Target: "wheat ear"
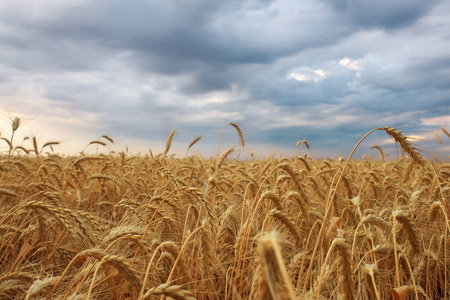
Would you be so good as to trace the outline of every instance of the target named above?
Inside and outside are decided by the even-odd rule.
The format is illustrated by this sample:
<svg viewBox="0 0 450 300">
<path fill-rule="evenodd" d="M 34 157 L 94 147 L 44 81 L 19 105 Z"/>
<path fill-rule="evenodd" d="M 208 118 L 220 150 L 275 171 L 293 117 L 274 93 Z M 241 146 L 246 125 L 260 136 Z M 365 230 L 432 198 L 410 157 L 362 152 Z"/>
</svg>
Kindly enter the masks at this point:
<svg viewBox="0 0 450 300">
<path fill-rule="evenodd" d="M 338 178 L 335 186 L 338 187 L 342 179 L 352 157 L 359 146 L 369 135 L 378 130 L 384 130 L 388 134 L 393 137 L 395 141 L 399 143 L 404 152 L 407 152 L 416 163 L 423 166 L 424 163 L 420 156 L 401 133 L 401 132 L 387 126 L 383 127 L 376 128 L 370 131 L 360 139 L 353 149 L 346 161 Z M 332 190 L 331 189 L 327 200 L 325 213 L 323 219 L 326 220 L 330 214 L 331 210 L 335 201 L 336 193 L 336 189 Z M 313 249 L 312 256 L 311 260 L 314 260 L 318 250 L 324 231 L 326 222 L 323 222 L 320 229 L 319 234 Z M 305 290 L 310 278 L 313 266 L 311 263 L 307 270 L 305 282 L 304 289 Z"/>
<path fill-rule="evenodd" d="M 190 148 L 200 140 L 203 136 L 198 136 L 200 137 L 195 138 L 189 145 L 186 151 L 185 158 L 187 157 L 188 152 Z"/>
<path fill-rule="evenodd" d="M 231 122 L 231 123 L 228 124 L 232 126 L 236 129 L 236 130 L 238 133 L 240 141 L 242 147 L 245 147 L 245 142 L 243 134 L 241 128 L 235 123 Z"/>
<path fill-rule="evenodd" d="M 424 164 L 422 157 L 420 156 L 416 150 L 402 133 L 394 128 L 386 127 L 383 128 L 383 130 L 395 140 L 400 146 L 402 150 L 410 156 L 413 161 L 419 165 L 423 166 Z"/>
<path fill-rule="evenodd" d="M 42 280 L 38 280 L 33 283 L 29 288 L 26 295 L 25 300 L 44 294 L 48 293 L 53 286 L 57 283 L 60 277 L 50 277 Z"/>
<path fill-rule="evenodd" d="M 297 148 L 300 146 L 299 156 L 301 153 L 301 145 L 304 144 L 305 144 L 306 147 L 309 151 L 309 145 L 307 141 L 305 140 L 299 140 L 296 145 L 296 149 Z"/>
<path fill-rule="evenodd" d="M 272 191 L 269 190 L 269 191 L 264 192 L 261 196 L 259 201 L 261 201 L 264 199 L 270 199 L 271 201 L 277 209 L 282 210 L 282 207 L 281 202 L 278 195 Z"/>
<path fill-rule="evenodd" d="M 114 144 L 114 140 L 110 137 L 107 135 L 102 135 L 101 137 L 107 140 L 111 143 Z"/>
<path fill-rule="evenodd" d="M 224 126 L 221 132 L 219 139 L 218 149 L 217 154 L 217 158 L 219 158 L 220 150 L 221 139 L 222 137 L 223 132 L 228 125 L 230 125 L 234 127 L 237 131 L 240 139 L 241 146 L 243 147 L 245 146 L 245 142 L 242 131 L 239 126 L 235 123 L 231 122 Z"/>
<path fill-rule="evenodd" d="M 343 299 L 355 299 L 354 290 L 354 278 L 353 274 L 351 254 L 350 247 L 343 238 L 338 238 L 335 244 L 335 248 L 339 254 L 339 268 L 338 272 L 342 275 L 339 278 L 339 285 L 341 286 L 343 297 Z"/>
<path fill-rule="evenodd" d="M 408 239 L 411 245 L 412 249 L 415 253 L 420 253 L 423 251 L 422 242 L 420 238 L 419 239 L 419 234 L 413 224 L 411 220 L 403 211 L 399 210 L 395 210 L 393 213 L 393 217 L 400 223 L 402 224 L 403 228 L 404 228 Z"/>
<path fill-rule="evenodd" d="M 279 244 L 278 240 L 279 234 L 274 231 L 265 235 L 259 239 L 258 248 L 258 258 L 260 271 L 259 284 L 260 293 L 262 292 L 265 294 L 259 295 L 265 297 L 262 299 L 280 299 L 280 293 L 286 293 L 289 299 L 294 300 L 296 298 L 293 286 L 290 278 L 289 278 Z"/>
<path fill-rule="evenodd" d="M 287 214 L 280 210 L 276 208 L 271 210 L 268 214 L 268 216 L 271 216 L 275 218 L 284 224 L 289 230 L 295 238 L 299 243 L 301 242 L 301 238 L 296 225 L 287 215 Z"/>
<path fill-rule="evenodd" d="M 192 294 L 188 291 L 183 289 L 182 286 L 178 285 L 172 285 L 172 286 L 167 283 L 164 283 L 156 287 L 152 288 L 145 293 L 141 299 L 146 299 L 151 297 L 152 296 L 166 296 L 176 300 L 194 300 L 196 299 L 190 295 Z"/>
<path fill-rule="evenodd" d="M 442 132 L 450 138 L 450 133 L 443 127 L 441 127 Z"/>
<path fill-rule="evenodd" d="M 94 249 L 89 249 L 81 252 L 77 255 L 78 257 L 83 256 L 92 257 L 100 261 L 105 264 L 109 265 L 113 267 L 120 273 L 124 275 L 136 289 L 136 290 L 140 292 L 142 284 L 137 272 L 125 259 L 125 258 L 114 255 L 110 255 L 102 251 L 103 250 L 92 248 Z M 90 294 L 90 290 L 89 292 L 88 296 Z"/>
<path fill-rule="evenodd" d="M 234 151 L 234 147 L 232 147 L 223 152 L 219 158 L 216 165 L 216 174 L 220 168 L 227 157 Z"/>
<path fill-rule="evenodd" d="M 169 135 L 166 141 L 166 146 L 164 151 L 163 156 L 167 156 L 168 151 L 169 152 L 173 138 L 175 133 L 175 129 L 173 129 Z"/>
<path fill-rule="evenodd" d="M 371 149 L 374 148 L 378 150 L 380 154 L 380 162 L 384 162 L 384 153 L 382 148 L 378 145 L 373 145 L 371 148 Z"/>
<path fill-rule="evenodd" d="M 378 268 L 376 264 L 366 264 L 362 269 L 369 290 L 371 294 L 371 297 L 375 296 L 374 298 L 378 299 L 377 300 L 381 299 L 379 293 L 377 286 L 377 282 L 379 271 L 378 273 Z"/>
</svg>

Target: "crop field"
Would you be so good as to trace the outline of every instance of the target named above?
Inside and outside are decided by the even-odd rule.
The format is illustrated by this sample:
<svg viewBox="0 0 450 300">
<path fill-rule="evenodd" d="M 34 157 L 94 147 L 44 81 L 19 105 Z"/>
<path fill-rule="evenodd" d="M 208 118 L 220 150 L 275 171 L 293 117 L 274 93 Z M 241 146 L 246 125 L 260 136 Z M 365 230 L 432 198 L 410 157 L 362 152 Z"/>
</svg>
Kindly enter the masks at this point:
<svg viewBox="0 0 450 300">
<path fill-rule="evenodd" d="M 34 149 L 14 148 L 12 139 L 1 138 L 12 147 L 0 157 L 0 299 L 315 299 L 450 299 L 450 164 L 444 160 L 426 161 L 399 131 L 388 127 L 375 129 L 384 132 L 405 152 L 403 158 L 395 161 L 384 160 L 383 151 L 379 146 L 380 157 L 369 159 L 312 160 L 307 156 L 243 160 L 232 159 L 233 148 L 221 151 L 217 157 L 205 158 L 187 153 L 185 159 L 168 156 L 173 133 L 169 136 L 164 154 L 128 157 L 124 152 L 66 157 L 42 153 L 52 142 L 39 147 L 34 139 Z M 91 143 L 93 147 L 113 142 L 107 135 Z M 241 145 L 246 142 L 237 124 L 230 123 L 237 131 Z M 200 138 L 185 148 L 191 148 Z"/>
</svg>

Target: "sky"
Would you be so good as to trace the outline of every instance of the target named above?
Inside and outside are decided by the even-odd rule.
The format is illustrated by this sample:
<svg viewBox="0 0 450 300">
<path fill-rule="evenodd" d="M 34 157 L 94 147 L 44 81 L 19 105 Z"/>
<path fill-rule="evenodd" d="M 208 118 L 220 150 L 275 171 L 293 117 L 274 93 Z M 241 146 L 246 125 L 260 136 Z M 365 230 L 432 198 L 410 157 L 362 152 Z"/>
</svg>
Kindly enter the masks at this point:
<svg viewBox="0 0 450 300">
<path fill-rule="evenodd" d="M 108 134 L 115 142 L 104 147 L 106 151 L 127 151 L 131 154 L 163 153 L 168 133 L 176 129 L 170 154 L 183 156 L 190 142 L 198 136 L 204 137 L 188 151 L 208 157 L 217 154 L 221 130 L 232 121 L 240 126 L 246 140 L 245 147 L 240 146 L 237 133 L 232 126 L 225 127 L 220 146 L 221 151 L 235 145 L 235 155 L 249 156 L 252 152 L 257 156 L 277 155 L 290 156 L 307 154 L 314 158 L 347 157 L 360 138 L 375 127 L 390 126 L 400 129 L 424 150 L 437 154 L 450 151 L 450 140 L 439 128 L 450 128 L 450 2 L 442 0 L 360 0 L 247 0 L 163 0 L 100 1 L 96 0 L 18 0 L 0 1 L 0 131 L 5 139 L 11 136 L 10 119 L 19 116 L 22 120 L 13 144 L 31 147 L 23 138 L 36 135 L 40 143 L 60 141 L 53 149 L 58 153 L 77 154 L 90 142 Z M 374 134 L 360 146 L 358 156 L 367 155 L 371 146 L 376 144 L 396 155 L 394 143 L 383 131 Z M 295 148 L 299 140 L 306 140 L 311 148 Z M 9 149 L 3 140 L 0 151 Z M 435 134 L 442 138 L 442 149 Z"/>
</svg>

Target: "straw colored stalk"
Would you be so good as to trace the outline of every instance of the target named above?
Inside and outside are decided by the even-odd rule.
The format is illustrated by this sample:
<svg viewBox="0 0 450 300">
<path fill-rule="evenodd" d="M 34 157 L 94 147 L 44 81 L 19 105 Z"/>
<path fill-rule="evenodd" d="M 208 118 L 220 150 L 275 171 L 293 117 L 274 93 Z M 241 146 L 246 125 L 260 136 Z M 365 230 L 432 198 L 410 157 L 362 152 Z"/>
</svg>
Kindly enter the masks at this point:
<svg viewBox="0 0 450 300">
<path fill-rule="evenodd" d="M 99 249 L 93 248 L 80 252 L 76 257 L 81 257 L 83 256 L 88 257 L 92 257 L 98 260 L 102 263 L 113 267 L 121 274 L 128 279 L 136 291 L 141 291 L 142 283 L 138 275 L 136 270 L 127 262 L 125 258 L 114 255 L 110 255 L 106 253 Z M 91 292 L 92 286 L 91 287 L 87 296 L 89 296 Z M 93 284 L 95 277 L 92 281 Z"/>
<path fill-rule="evenodd" d="M 260 276 L 259 274 L 258 281 L 259 299 L 282 299 L 283 295 L 287 298 L 292 300 L 297 298 L 296 297 L 293 286 L 290 278 L 289 278 L 279 244 L 279 233 L 272 231 L 259 239 L 258 246 L 258 265 Z"/>
<path fill-rule="evenodd" d="M 185 158 L 187 157 L 188 152 L 190 148 L 200 140 L 203 136 L 198 136 L 200 137 L 195 138 L 189 145 L 186 151 Z"/>
<path fill-rule="evenodd" d="M 380 162 L 384 162 L 384 153 L 382 148 L 378 145 L 374 145 L 370 148 L 372 149 L 374 148 L 378 150 L 380 154 Z"/>
<path fill-rule="evenodd" d="M 345 241 L 345 239 L 338 237 L 333 240 L 331 245 L 328 251 L 324 262 L 321 271 L 320 275 L 318 279 L 317 290 L 317 297 L 319 297 L 323 280 L 325 276 L 325 271 L 326 271 L 328 262 L 331 258 L 334 249 L 338 254 L 338 261 L 339 284 L 342 294 L 342 299 L 355 299 L 354 290 L 354 277 L 352 265 L 353 265 L 352 259 L 352 255 L 350 247 Z"/>
</svg>

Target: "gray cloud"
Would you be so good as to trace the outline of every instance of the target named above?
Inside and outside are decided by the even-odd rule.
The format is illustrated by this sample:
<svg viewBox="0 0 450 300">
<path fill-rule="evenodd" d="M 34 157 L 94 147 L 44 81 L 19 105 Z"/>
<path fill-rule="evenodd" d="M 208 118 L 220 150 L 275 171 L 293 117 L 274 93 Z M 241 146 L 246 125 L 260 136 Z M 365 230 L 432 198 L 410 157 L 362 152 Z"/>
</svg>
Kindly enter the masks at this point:
<svg viewBox="0 0 450 300">
<path fill-rule="evenodd" d="M 342 14 L 349 20 L 356 25 L 365 28 L 373 28 L 396 29 L 412 24 L 425 15 L 435 5 L 440 1 L 436 0 L 431 1 L 409 0 L 390 1 L 388 0 L 369 1 L 347 0 L 325 0 L 325 2 L 338 12 Z"/>
<path fill-rule="evenodd" d="M 305 0 L 301 5 L 294 1 L 205 1 L 145 1 L 121 2 L 79 1 L 51 3 L 43 0 L 34 5 L 27 5 L 27 0 L 0 4 L 0 100 L 2 104 L 12 103 L 11 97 L 32 95 L 46 99 L 63 110 L 73 110 L 89 119 L 96 116 L 99 129 L 137 140 L 163 139 L 173 127 L 179 127 L 178 141 L 186 141 L 200 134 L 216 137 L 227 122 L 236 121 L 246 130 L 249 141 L 291 149 L 298 139 L 309 139 L 321 153 L 331 153 L 330 147 L 342 154 L 355 140 L 373 127 L 388 125 L 406 127 L 412 130 L 430 130 L 420 119 L 448 116 L 450 68 L 448 21 L 449 5 L 442 1 L 325 1 L 321 3 Z M 67 118 L 76 118 L 76 114 L 65 111 Z M 48 114 L 48 110 L 35 108 L 36 112 Z M 202 142 L 217 143 L 214 138 Z"/>
</svg>

